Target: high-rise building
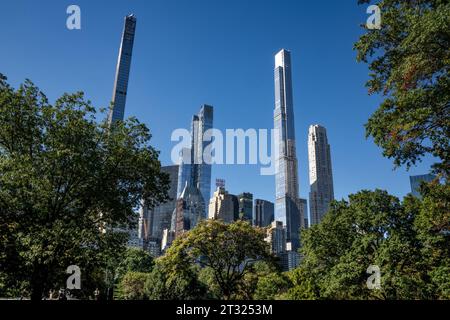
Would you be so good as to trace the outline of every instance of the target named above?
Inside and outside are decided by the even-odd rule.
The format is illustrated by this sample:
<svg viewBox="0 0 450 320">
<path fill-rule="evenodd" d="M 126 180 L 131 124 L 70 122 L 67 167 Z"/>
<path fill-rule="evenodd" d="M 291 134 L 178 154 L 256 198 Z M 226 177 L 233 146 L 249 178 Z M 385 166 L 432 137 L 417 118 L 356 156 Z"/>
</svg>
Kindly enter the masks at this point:
<svg viewBox="0 0 450 320">
<path fill-rule="evenodd" d="M 270 225 L 274 220 L 274 205 L 272 202 L 264 200 L 258 199 L 256 199 L 255 202 L 254 214 L 253 225 L 255 226 L 262 227 L 266 227 Z"/>
<path fill-rule="evenodd" d="M 125 22 L 121 42 L 116 70 L 116 73 L 112 101 L 112 108 L 109 114 L 108 121 L 109 125 L 118 120 L 123 120 L 128 87 L 129 76 L 131 65 L 133 47 L 135 35 L 136 23 L 136 17 L 132 14 L 125 17 Z"/>
<path fill-rule="evenodd" d="M 293 250 L 297 250 L 300 246 L 299 239 L 299 235 L 300 229 L 303 223 L 303 218 L 299 209 L 299 195 L 298 166 L 296 153 L 295 138 L 294 115 L 291 68 L 291 56 L 289 51 L 283 49 L 275 55 L 275 97 L 274 126 L 276 134 L 275 147 L 278 152 L 275 156 L 275 181 L 276 191 L 275 214 L 275 220 L 282 222 L 286 229 L 287 241 L 292 243 Z"/>
<path fill-rule="evenodd" d="M 144 241 L 144 247 L 149 247 L 146 245 L 150 244 L 154 247 L 154 242 L 159 242 L 160 247 L 163 234 L 163 230 L 170 228 L 172 215 L 176 205 L 176 201 L 178 180 L 178 173 L 179 169 L 177 165 L 173 165 L 171 166 L 166 166 L 161 168 L 161 171 L 169 175 L 170 182 L 170 186 L 168 193 L 170 200 L 158 205 L 153 208 L 149 208 L 145 205 L 141 207 L 139 225 L 139 237 Z"/>
<path fill-rule="evenodd" d="M 238 204 L 237 197 L 228 193 L 223 187 L 219 187 L 216 192 L 214 192 L 213 196 L 210 200 L 209 205 L 209 219 L 214 219 L 221 220 L 226 223 L 232 223 L 235 219 L 238 212 Z"/>
<path fill-rule="evenodd" d="M 421 198 L 420 189 L 422 182 L 429 183 L 436 179 L 436 176 L 431 174 L 424 174 L 426 175 L 422 175 L 410 176 L 410 178 L 411 194 L 417 198 Z"/>
<path fill-rule="evenodd" d="M 205 210 L 205 203 L 203 199 L 202 195 L 200 191 L 197 187 L 190 185 L 186 183 L 185 187 L 179 198 L 176 201 L 176 206 L 172 214 L 171 229 L 174 233 L 175 238 L 179 237 L 183 233 L 192 229 L 203 219 L 203 215 Z"/>
<path fill-rule="evenodd" d="M 330 204 L 334 199 L 333 183 L 332 168 L 330 150 L 330 146 L 328 142 L 326 129 L 319 125 L 311 125 L 309 129 L 308 144 L 309 166 L 310 190 L 310 221 L 311 225 L 319 223 L 328 210 Z"/>
<path fill-rule="evenodd" d="M 265 241 L 270 245 L 271 252 L 276 255 L 279 256 L 286 251 L 286 230 L 282 222 L 278 221 L 273 221 L 268 229 L 267 228 Z"/>
<path fill-rule="evenodd" d="M 309 225 L 308 220 L 308 211 L 307 200 L 302 198 L 299 198 L 299 208 L 301 215 L 303 218 L 303 226 L 304 228 L 308 228 Z"/>
<path fill-rule="evenodd" d="M 237 195 L 238 201 L 238 205 L 239 209 L 238 210 L 239 214 L 238 215 L 238 219 L 248 221 L 251 223 L 253 219 L 253 194 L 251 193 L 244 192 L 244 193 Z"/>
<path fill-rule="evenodd" d="M 182 160 L 180 163 L 178 182 L 179 181 L 177 194 L 180 195 L 186 182 L 190 185 L 198 188 L 206 202 L 210 199 L 211 181 L 211 159 L 204 159 L 204 151 L 212 142 L 204 139 L 206 134 L 213 126 L 213 107 L 208 105 L 203 105 L 198 114 L 193 116 L 191 127 L 191 149 L 183 149 Z M 204 218 L 207 218 L 207 209 L 205 208 Z"/>
</svg>

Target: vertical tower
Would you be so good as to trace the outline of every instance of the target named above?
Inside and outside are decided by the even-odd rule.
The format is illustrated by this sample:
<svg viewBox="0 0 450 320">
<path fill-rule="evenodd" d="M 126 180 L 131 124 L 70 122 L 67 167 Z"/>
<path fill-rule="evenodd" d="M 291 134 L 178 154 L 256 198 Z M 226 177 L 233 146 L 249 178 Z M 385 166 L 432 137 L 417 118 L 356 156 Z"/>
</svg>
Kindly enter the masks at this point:
<svg viewBox="0 0 450 320">
<path fill-rule="evenodd" d="M 308 142 L 309 166 L 310 188 L 310 223 L 311 225 L 319 223 L 329 208 L 330 203 L 334 198 L 332 170 L 330 150 L 330 146 L 328 143 L 326 129 L 319 125 L 311 125 L 309 129 Z"/>
<path fill-rule="evenodd" d="M 127 93 L 129 76 L 132 56 L 136 25 L 136 17 L 132 14 L 125 17 L 125 22 L 122 36 L 117 65 L 112 101 L 112 108 L 110 111 L 108 119 L 109 125 L 118 120 L 123 120 Z"/>
<path fill-rule="evenodd" d="M 194 184 L 198 186 L 205 202 L 207 203 L 210 198 L 211 192 L 211 159 L 206 159 L 203 157 L 204 151 L 208 145 L 212 143 L 211 141 L 205 141 L 205 133 L 213 127 L 213 107 L 209 105 L 203 105 L 198 114 L 198 130 L 192 134 L 198 136 L 193 147 L 194 151 L 194 161 L 195 165 L 194 178 Z M 207 212 L 205 212 L 205 219 L 207 216 Z"/>
<path fill-rule="evenodd" d="M 299 236 L 300 228 L 303 223 L 303 218 L 299 209 L 298 199 L 299 195 L 297 164 L 295 141 L 294 114 L 293 105 L 292 83 L 291 72 L 291 57 L 289 51 L 283 49 L 275 55 L 275 96 L 274 127 L 277 133 L 275 142 L 277 146 L 278 153 L 275 157 L 276 200 L 275 207 L 275 220 L 282 222 L 286 229 L 286 241 L 291 243 L 293 251 L 299 249 Z"/>
<path fill-rule="evenodd" d="M 253 222 L 254 226 L 262 227 L 266 227 L 270 225 L 274 220 L 274 204 L 271 202 L 264 200 L 260 199 L 256 199 L 255 201 L 254 216 Z"/>
<path fill-rule="evenodd" d="M 237 196 L 239 205 L 238 215 L 238 219 L 247 221 L 252 222 L 253 218 L 253 194 L 251 193 L 245 192 Z"/>
<path fill-rule="evenodd" d="M 210 200 L 211 179 L 211 159 L 204 159 L 204 151 L 207 146 L 213 142 L 209 141 L 205 141 L 205 134 L 213 125 L 213 107 L 208 105 L 203 105 L 198 114 L 194 115 L 192 119 L 191 130 L 191 149 L 183 149 L 182 161 L 180 163 L 178 182 L 178 188 L 177 197 L 179 197 L 184 188 L 186 182 L 190 185 L 199 189 L 206 204 Z M 208 213 L 206 208 L 203 218 L 207 218 Z M 187 164 L 185 159 L 189 159 Z"/>
</svg>

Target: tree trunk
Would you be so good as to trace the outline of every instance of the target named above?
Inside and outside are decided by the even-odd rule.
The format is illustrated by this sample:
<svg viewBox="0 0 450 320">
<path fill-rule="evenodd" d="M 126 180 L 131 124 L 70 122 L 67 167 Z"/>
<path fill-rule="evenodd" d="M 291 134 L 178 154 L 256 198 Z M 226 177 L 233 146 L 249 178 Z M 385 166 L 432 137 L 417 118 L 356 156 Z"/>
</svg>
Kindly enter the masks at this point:
<svg viewBox="0 0 450 320">
<path fill-rule="evenodd" d="M 35 264 L 33 272 L 30 283 L 31 291 L 31 300 L 33 301 L 37 301 L 42 300 L 43 295 L 44 295 L 46 287 L 46 281 L 48 272 L 44 266 Z"/>
</svg>

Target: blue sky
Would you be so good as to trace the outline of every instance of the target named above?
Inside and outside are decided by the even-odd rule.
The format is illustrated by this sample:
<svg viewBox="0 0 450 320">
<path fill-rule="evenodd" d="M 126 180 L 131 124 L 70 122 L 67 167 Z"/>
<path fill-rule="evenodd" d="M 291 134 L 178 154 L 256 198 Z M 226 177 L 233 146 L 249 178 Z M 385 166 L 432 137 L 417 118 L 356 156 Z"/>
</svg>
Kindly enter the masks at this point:
<svg viewBox="0 0 450 320">
<path fill-rule="evenodd" d="M 357 63 L 352 46 L 362 32 L 360 25 L 367 20 L 366 6 L 358 6 L 356 0 L 335 1 L 235 0 L 205 0 L 61 1 L 31 1 L 17 0 L 0 2 L 0 72 L 6 75 L 15 88 L 26 78 L 32 79 L 52 101 L 65 92 L 83 91 L 96 107 L 106 107 L 111 99 L 114 76 L 124 15 L 135 12 L 138 20 L 125 116 L 135 116 L 149 126 L 153 135 L 152 142 L 161 152 L 161 160 L 164 165 L 171 164 L 170 153 L 175 143 L 170 141 L 172 130 L 189 126 L 191 117 L 205 103 L 215 106 L 215 127 L 222 130 L 229 128 L 273 128 L 274 91 L 273 86 L 273 56 L 281 47 L 292 51 L 295 119 L 301 197 L 307 198 L 309 190 L 307 147 L 308 128 L 310 124 L 321 124 L 327 128 L 333 164 L 335 195 L 338 200 L 362 189 L 385 189 L 400 197 L 410 191 L 408 175 L 428 172 L 430 161 L 426 161 L 407 172 L 403 167 L 394 171 L 392 161 L 382 157 L 382 152 L 370 139 L 366 141 L 363 125 L 379 103 L 380 97 L 368 96 L 364 84 L 368 77 L 367 65 Z M 256 198 L 274 200 L 274 176 L 259 176 L 259 166 L 222 165 L 213 167 L 213 185 L 216 178 L 225 178 L 228 191 L 235 194 L 245 191 L 253 192 Z M 81 7 L 81 30 L 67 30 L 66 25 L 66 9 L 72 3 Z"/>
</svg>

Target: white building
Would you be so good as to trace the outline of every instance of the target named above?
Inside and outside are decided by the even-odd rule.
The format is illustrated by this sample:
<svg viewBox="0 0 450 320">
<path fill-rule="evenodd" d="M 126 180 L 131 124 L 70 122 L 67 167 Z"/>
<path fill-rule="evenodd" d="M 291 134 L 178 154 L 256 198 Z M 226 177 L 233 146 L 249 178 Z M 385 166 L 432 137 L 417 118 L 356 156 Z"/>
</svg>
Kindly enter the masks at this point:
<svg viewBox="0 0 450 320">
<path fill-rule="evenodd" d="M 309 202 L 310 200 L 310 225 L 319 223 L 328 210 L 329 208 L 330 202 L 334 200 L 332 169 L 330 150 L 330 146 L 328 143 L 326 129 L 319 125 L 311 125 L 309 129 L 308 142 L 309 167 L 310 189 Z"/>
</svg>

